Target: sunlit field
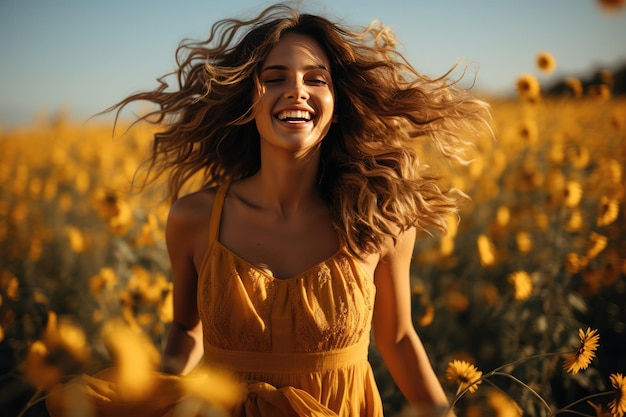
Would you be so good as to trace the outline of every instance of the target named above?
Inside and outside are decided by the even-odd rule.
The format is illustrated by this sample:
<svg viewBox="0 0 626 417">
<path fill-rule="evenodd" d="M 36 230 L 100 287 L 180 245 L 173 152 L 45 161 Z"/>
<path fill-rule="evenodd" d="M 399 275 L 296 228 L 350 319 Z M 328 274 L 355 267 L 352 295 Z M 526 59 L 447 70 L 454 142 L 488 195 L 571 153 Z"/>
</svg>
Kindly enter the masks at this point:
<svg viewBox="0 0 626 417">
<path fill-rule="evenodd" d="M 444 184 L 464 191 L 470 196 L 459 218 L 450 218 L 450 232 L 444 236 L 421 236 L 415 248 L 412 293 L 415 325 L 443 383 L 460 416 L 494 416 L 547 415 L 572 411 L 585 416 L 623 415 L 626 410 L 626 252 L 626 227 L 624 205 L 624 171 L 626 167 L 626 99 L 611 96 L 608 86 L 583 93 L 572 83 L 570 92 L 557 98 L 542 98 L 531 76 L 518 80 L 519 97 L 492 102 L 496 138 L 486 135 L 478 140 L 474 163 L 464 168 L 432 161 Z M 125 133 L 122 125 L 113 134 L 111 125 L 94 120 L 80 126 L 60 117 L 34 122 L 31 126 L 1 131 L 0 140 L 0 415 L 42 415 L 44 391 L 55 383 L 83 373 L 92 374 L 113 364 L 128 371 L 119 375 L 126 392 L 139 398 L 149 392 L 150 372 L 157 368 L 172 314 L 172 288 L 163 234 L 168 208 L 160 184 L 132 191 L 130 185 L 137 168 L 148 154 L 153 127 L 139 125 Z M 372 346 L 370 357 L 389 415 L 411 415 Z M 186 388 L 197 401 L 228 401 L 227 384 L 217 384 L 209 371 Z"/>
</svg>

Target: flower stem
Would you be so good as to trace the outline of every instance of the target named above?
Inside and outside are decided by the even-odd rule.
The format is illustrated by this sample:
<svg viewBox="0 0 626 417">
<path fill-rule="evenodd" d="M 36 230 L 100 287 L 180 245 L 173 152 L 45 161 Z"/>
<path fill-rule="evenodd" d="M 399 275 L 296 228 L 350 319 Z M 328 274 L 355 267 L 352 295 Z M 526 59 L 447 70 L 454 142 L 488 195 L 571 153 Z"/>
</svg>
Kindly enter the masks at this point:
<svg viewBox="0 0 626 417">
<path fill-rule="evenodd" d="M 20 412 L 17 417 L 23 417 L 26 411 L 40 400 L 39 399 L 38 397 L 44 392 L 40 389 L 38 389 L 29 400 L 25 406 Z"/>
<path fill-rule="evenodd" d="M 571 410 L 570 409 L 570 408 L 584 401 L 594 398 L 608 395 L 614 393 L 614 391 L 606 391 L 604 392 L 596 393 L 588 395 L 573 402 L 569 404 L 564 407 L 559 409 L 554 412 L 555 415 L 561 413 L 567 412 L 572 413 L 577 413 Z"/>
<path fill-rule="evenodd" d="M 551 415 L 554 415 L 550 406 L 541 395 L 538 394 L 535 390 L 525 383 L 519 379 L 512 375 L 507 373 L 501 372 L 492 371 L 489 375 L 494 375 L 503 376 L 508 378 L 521 385 L 525 388 L 529 390 L 534 396 L 540 400 L 543 405 L 544 405 Z"/>
</svg>

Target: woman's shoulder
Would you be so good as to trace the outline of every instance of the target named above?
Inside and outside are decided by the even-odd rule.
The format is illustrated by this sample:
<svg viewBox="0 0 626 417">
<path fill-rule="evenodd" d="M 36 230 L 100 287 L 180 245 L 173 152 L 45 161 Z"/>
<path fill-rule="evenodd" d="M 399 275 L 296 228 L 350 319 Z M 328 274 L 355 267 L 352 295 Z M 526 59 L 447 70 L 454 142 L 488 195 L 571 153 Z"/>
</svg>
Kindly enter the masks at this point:
<svg viewBox="0 0 626 417">
<path fill-rule="evenodd" d="M 213 188 L 206 188 L 186 195 L 176 200 L 172 205 L 169 212 L 168 221 L 168 226 L 191 231 L 203 225 L 208 224 L 213 205 L 217 194 L 217 189 Z"/>
</svg>

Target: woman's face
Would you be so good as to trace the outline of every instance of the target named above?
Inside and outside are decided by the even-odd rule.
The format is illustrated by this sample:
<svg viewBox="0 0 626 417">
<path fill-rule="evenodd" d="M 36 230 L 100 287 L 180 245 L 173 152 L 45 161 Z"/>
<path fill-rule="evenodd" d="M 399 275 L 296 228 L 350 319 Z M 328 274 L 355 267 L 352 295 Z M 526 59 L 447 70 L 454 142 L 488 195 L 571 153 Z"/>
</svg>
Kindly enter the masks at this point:
<svg viewBox="0 0 626 417">
<path fill-rule="evenodd" d="M 260 79 L 263 91 L 254 97 L 256 103 L 255 112 L 255 121 L 263 145 L 303 154 L 319 145 L 327 133 L 333 120 L 335 97 L 334 89 L 331 77 L 329 60 L 319 44 L 309 36 L 292 33 L 284 35 L 268 56 L 261 68 Z"/>
</svg>

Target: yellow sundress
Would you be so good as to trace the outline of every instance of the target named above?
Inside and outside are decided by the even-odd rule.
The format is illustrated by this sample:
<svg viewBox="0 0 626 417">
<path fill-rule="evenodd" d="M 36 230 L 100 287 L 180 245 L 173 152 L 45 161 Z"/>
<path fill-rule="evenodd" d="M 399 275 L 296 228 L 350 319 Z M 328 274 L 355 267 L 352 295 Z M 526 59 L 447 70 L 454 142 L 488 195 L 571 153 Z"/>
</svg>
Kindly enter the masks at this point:
<svg viewBox="0 0 626 417">
<path fill-rule="evenodd" d="M 227 182 L 218 189 L 210 219 L 209 246 L 198 275 L 198 309 L 203 328 L 204 363 L 230 371 L 244 386 L 244 395 L 232 412 L 233 417 L 278 417 L 282 416 L 321 417 L 381 417 L 383 413 L 382 402 L 368 358 L 368 350 L 375 292 L 374 284 L 357 262 L 345 249 L 341 249 L 327 259 L 289 279 L 277 279 L 243 259 L 221 244 L 218 238 L 222 211 L 228 188 Z M 178 377 L 158 373 L 154 401 L 119 405 L 114 399 L 115 386 L 106 372 L 94 377 L 84 376 L 83 383 L 93 403 L 94 414 L 99 417 L 127 417 L 139 415 L 153 417 L 171 417 L 176 402 L 185 396 Z M 53 397 L 47 402 L 51 417 L 62 416 L 64 404 Z"/>
</svg>

